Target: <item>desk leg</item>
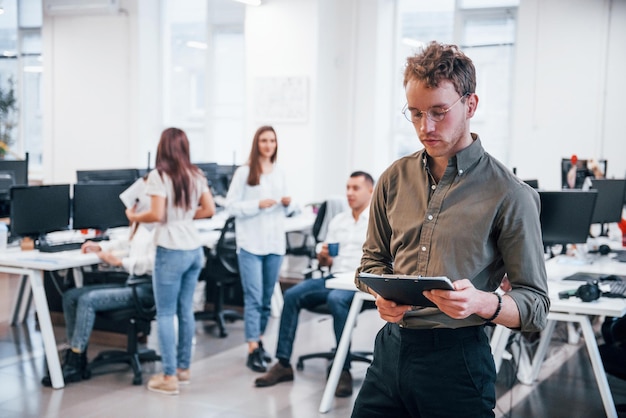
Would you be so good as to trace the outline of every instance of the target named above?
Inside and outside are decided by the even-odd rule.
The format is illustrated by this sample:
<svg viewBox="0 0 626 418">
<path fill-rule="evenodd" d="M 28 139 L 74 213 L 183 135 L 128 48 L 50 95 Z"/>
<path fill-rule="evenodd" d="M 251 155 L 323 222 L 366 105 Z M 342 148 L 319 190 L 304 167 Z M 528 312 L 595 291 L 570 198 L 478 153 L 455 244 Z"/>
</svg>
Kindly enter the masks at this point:
<svg viewBox="0 0 626 418">
<path fill-rule="evenodd" d="M 319 409 L 319 413 L 326 413 L 331 409 L 331 405 L 344 363 L 347 356 L 349 347 L 351 340 L 351 336 L 355 326 L 357 318 L 362 308 L 364 298 L 366 294 L 360 292 L 356 292 L 353 298 L 344 329 L 338 345 L 322 398 Z"/>
<path fill-rule="evenodd" d="M 603 366 L 594 332 L 588 316 L 578 316 L 586 346 L 592 365 L 603 403 L 607 417 L 617 417 L 617 413 L 606 375 Z"/>
<path fill-rule="evenodd" d="M 22 275 L 20 281 L 19 289 L 17 294 L 12 312 L 12 316 L 11 325 L 16 325 L 19 323 L 23 323 L 26 316 L 26 312 L 28 308 L 30 291 L 29 284 L 29 279 L 27 275 Z"/>
<path fill-rule="evenodd" d="M 53 388 L 57 389 L 65 387 L 59 359 L 49 309 L 43 284 L 43 272 L 38 270 L 34 270 L 29 273 L 34 301 L 45 350 L 46 358 Z"/>
<path fill-rule="evenodd" d="M 556 324 L 556 320 L 549 319 L 545 328 L 541 333 L 541 338 L 532 362 L 532 368 L 530 376 L 528 380 L 521 382 L 525 384 L 530 385 L 537 379 L 541 367 L 547 353 Z"/>
<path fill-rule="evenodd" d="M 500 325 L 496 325 L 493 331 L 491 338 L 490 344 L 493 357 L 496 369 L 496 375 L 500 369 L 506 347 L 511 331 L 509 328 Z"/>
<path fill-rule="evenodd" d="M 274 291 L 272 295 L 271 302 L 271 316 L 276 318 L 280 318 L 283 306 L 284 301 L 282 291 L 278 280 L 275 285 Z"/>
</svg>

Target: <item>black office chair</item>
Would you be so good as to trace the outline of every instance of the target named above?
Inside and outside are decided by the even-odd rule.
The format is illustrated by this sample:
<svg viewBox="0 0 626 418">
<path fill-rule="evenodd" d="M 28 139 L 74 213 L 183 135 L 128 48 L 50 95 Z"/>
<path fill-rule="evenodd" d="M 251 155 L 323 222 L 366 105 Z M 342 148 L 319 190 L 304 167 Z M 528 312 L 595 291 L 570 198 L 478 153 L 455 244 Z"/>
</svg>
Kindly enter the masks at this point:
<svg viewBox="0 0 626 418">
<path fill-rule="evenodd" d="M 147 336 L 150 332 L 151 321 L 156 318 L 156 308 L 155 304 L 144 305 L 137 294 L 137 286 L 151 282 L 151 277 L 147 276 L 131 277 L 125 283 L 133 288 L 134 307 L 125 309 L 113 310 L 98 312 L 96 316 L 106 321 L 121 322 L 127 322 L 127 345 L 126 350 L 108 350 L 100 352 L 88 365 L 84 377 L 88 379 L 92 374 L 93 370 L 101 368 L 102 366 L 120 363 L 127 363 L 133 369 L 133 385 L 142 385 L 142 372 L 141 363 L 160 361 L 161 357 L 153 350 L 145 348 L 140 350 L 138 342 L 141 336 Z"/>
<path fill-rule="evenodd" d="M 332 367 L 332 361 L 334 360 L 336 349 L 336 347 L 329 351 L 312 353 L 300 356 L 297 361 L 296 366 L 298 370 L 304 370 L 304 361 L 316 358 L 322 358 L 329 361 L 328 370 Z M 373 354 L 372 352 L 360 351 L 350 351 L 349 355 L 350 361 L 359 361 L 367 363 L 371 363 Z M 324 314 L 330 314 L 330 311 L 326 303 L 307 310 L 315 313 Z M 367 309 L 375 309 L 376 307 L 373 301 L 364 301 L 361 311 L 362 312 Z"/>
<path fill-rule="evenodd" d="M 312 261 L 316 259 L 316 253 L 315 251 L 317 243 L 321 242 L 325 238 L 320 235 L 323 222 L 326 215 L 328 205 L 326 201 L 319 205 L 315 220 L 310 231 L 288 231 L 286 234 L 286 255 L 308 257 L 308 268 L 312 267 Z"/>
<path fill-rule="evenodd" d="M 606 373 L 622 380 L 626 380 L 626 317 L 615 318 L 607 317 L 602 326 L 602 333 L 605 343 L 598 346 L 603 365 Z M 619 412 L 626 412 L 626 404 L 616 404 L 616 410 Z"/>
<path fill-rule="evenodd" d="M 205 293 L 207 301 L 212 300 L 214 309 L 195 312 L 195 320 L 209 320 L 216 321 L 219 331 L 219 335 L 222 339 L 228 335 L 225 325 L 226 321 L 243 320 L 243 315 L 238 311 L 224 309 L 225 294 L 226 288 L 233 289 L 240 283 L 240 279 L 236 248 L 235 225 L 235 217 L 230 217 L 225 223 L 215 248 L 211 250 L 205 249 L 207 260 L 199 279 L 206 281 Z"/>
</svg>

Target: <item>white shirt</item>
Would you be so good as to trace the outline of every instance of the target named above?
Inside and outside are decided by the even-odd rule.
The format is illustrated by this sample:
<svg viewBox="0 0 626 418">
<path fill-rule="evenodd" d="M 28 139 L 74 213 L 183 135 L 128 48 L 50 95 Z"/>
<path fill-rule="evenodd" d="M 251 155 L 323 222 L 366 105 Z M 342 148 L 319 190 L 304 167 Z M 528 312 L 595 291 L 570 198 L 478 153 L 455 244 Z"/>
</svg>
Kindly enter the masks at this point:
<svg viewBox="0 0 626 418">
<path fill-rule="evenodd" d="M 99 242 L 100 246 L 104 251 L 110 251 L 117 257 L 121 258 L 123 267 L 129 274 L 139 276 L 153 273 L 155 254 L 155 249 L 153 229 L 146 228 L 146 224 L 140 224 L 131 241 L 123 239 Z"/>
<path fill-rule="evenodd" d="M 237 250 L 243 249 L 255 255 L 265 255 L 270 254 L 285 255 L 286 241 L 284 220 L 289 209 L 283 206 L 280 202 L 281 198 L 289 195 L 287 191 L 285 174 L 279 166 L 275 165 L 271 173 L 261 175 L 259 185 L 249 186 L 247 182 L 249 171 L 249 165 L 242 165 L 235 172 L 226 199 L 226 207 L 230 215 L 236 217 L 236 234 Z M 269 208 L 259 209 L 259 201 L 268 198 L 274 199 L 280 203 Z"/>
<path fill-rule="evenodd" d="M 369 215 L 369 206 L 363 210 L 355 222 L 351 209 L 335 215 L 330 222 L 326 239 L 327 243 L 339 242 L 339 252 L 337 256 L 333 258 L 333 263 L 331 267 L 331 272 L 334 273 L 356 271 L 360 264 L 362 255 L 362 247 L 366 238 Z"/>
<path fill-rule="evenodd" d="M 202 241 L 193 220 L 198 207 L 201 195 L 209 190 L 207 181 L 204 176 L 199 175 L 194 178 L 195 182 L 192 188 L 192 193 L 191 200 L 193 203 L 190 209 L 174 206 L 174 192 L 172 183 L 170 177 L 164 173 L 162 177 L 155 168 L 149 174 L 147 181 L 146 194 L 150 196 L 154 195 L 161 196 L 166 198 L 166 212 L 165 219 L 161 222 L 154 223 L 155 227 L 155 243 L 159 246 L 170 249 L 181 250 L 190 250 L 198 248 L 202 246 Z"/>
</svg>

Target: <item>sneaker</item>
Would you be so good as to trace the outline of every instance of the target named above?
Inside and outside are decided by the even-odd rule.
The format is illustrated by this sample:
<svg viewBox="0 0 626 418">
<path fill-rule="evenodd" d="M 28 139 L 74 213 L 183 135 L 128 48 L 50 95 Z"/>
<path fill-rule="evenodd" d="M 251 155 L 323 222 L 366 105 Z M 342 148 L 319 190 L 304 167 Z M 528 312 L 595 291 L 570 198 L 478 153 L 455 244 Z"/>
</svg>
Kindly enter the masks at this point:
<svg viewBox="0 0 626 418">
<path fill-rule="evenodd" d="M 342 370 L 339 381 L 337 387 L 335 391 L 335 396 L 340 398 L 347 397 L 351 396 L 353 392 L 353 388 L 352 377 L 349 370 Z"/>
<path fill-rule="evenodd" d="M 265 387 L 272 386 L 276 384 L 281 382 L 292 381 L 294 380 L 294 375 L 293 370 L 291 366 L 286 367 L 281 365 L 280 363 L 276 363 L 267 373 L 260 377 L 255 380 L 255 385 L 258 387 Z"/>
<path fill-rule="evenodd" d="M 179 389 L 178 378 L 174 376 L 166 380 L 163 374 L 158 374 L 151 377 L 147 385 L 148 390 L 168 395 L 179 395 Z"/>
<path fill-rule="evenodd" d="M 86 379 L 90 377 L 89 373 L 87 371 L 87 361 L 86 352 L 78 353 L 73 352 L 72 350 L 68 348 L 65 353 L 65 358 L 62 367 L 62 374 L 65 384 L 82 381 L 82 379 Z M 43 386 L 50 387 L 52 386 L 51 378 L 49 374 L 42 378 L 41 382 Z"/>
<path fill-rule="evenodd" d="M 260 348 L 256 348 L 253 352 L 249 354 L 247 360 L 247 364 L 246 362 L 247 367 L 256 372 L 262 373 L 267 371 L 267 364 L 263 357 L 262 352 Z"/>
<path fill-rule="evenodd" d="M 177 376 L 179 385 L 186 385 L 190 384 L 190 369 L 177 369 Z"/>
</svg>

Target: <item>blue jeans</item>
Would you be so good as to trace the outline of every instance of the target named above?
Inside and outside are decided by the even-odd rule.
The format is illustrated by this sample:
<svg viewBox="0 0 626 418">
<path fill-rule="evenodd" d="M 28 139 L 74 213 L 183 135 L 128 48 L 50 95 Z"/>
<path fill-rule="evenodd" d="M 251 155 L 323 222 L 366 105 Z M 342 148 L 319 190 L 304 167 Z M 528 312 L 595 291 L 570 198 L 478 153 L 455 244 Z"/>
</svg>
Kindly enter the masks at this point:
<svg viewBox="0 0 626 418">
<path fill-rule="evenodd" d="M 307 279 L 288 289 L 284 294 L 284 303 L 280 323 L 276 358 L 290 360 L 292 354 L 300 310 L 314 308 L 325 303 L 327 304 L 333 318 L 333 324 L 335 337 L 338 344 L 342 334 L 352 301 L 355 292 L 349 290 L 329 289 L 325 287 L 325 279 Z M 348 356 L 343 368 L 349 370 L 350 364 Z"/>
<path fill-rule="evenodd" d="M 264 334 L 269 318 L 271 311 L 271 300 L 276 282 L 277 282 L 283 257 L 282 255 L 271 254 L 267 255 L 256 255 L 241 249 L 238 254 L 238 262 L 244 296 L 244 325 L 246 342 L 260 341 L 260 337 Z"/>
<path fill-rule="evenodd" d="M 86 350 L 94 324 L 96 312 L 134 307 L 132 288 L 121 284 L 103 284 L 69 289 L 63 295 L 63 309 L 66 326 L 67 337 L 71 347 L 82 352 Z M 151 285 L 138 285 L 137 290 L 139 299 L 147 304 L 151 303 L 153 298 Z"/>
<path fill-rule="evenodd" d="M 199 275 L 203 266 L 203 252 L 201 248 L 190 250 L 174 250 L 157 246 L 153 276 L 154 291 L 157 313 L 158 337 L 162 360 L 164 374 L 170 376 L 175 375 L 177 368 L 188 369 L 191 363 L 192 343 L 195 330 L 195 322 L 193 310 L 193 297 Z M 174 321 L 175 316 L 178 320 L 178 336 L 176 336 Z"/>
</svg>

